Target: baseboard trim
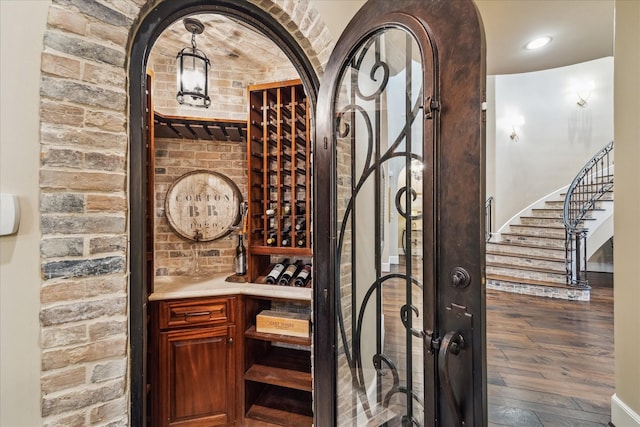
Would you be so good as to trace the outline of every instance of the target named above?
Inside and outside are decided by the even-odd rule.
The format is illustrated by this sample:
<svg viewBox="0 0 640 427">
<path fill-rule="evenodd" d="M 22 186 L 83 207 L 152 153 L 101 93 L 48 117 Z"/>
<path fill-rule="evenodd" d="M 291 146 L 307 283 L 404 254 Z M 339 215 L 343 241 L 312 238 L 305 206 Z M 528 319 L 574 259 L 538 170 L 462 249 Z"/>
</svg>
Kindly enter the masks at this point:
<svg viewBox="0 0 640 427">
<path fill-rule="evenodd" d="M 399 255 L 394 255 L 396 256 L 389 256 L 389 263 L 393 265 L 398 265 L 399 263 Z"/>
<path fill-rule="evenodd" d="M 611 424 L 620 427 L 640 427 L 640 415 L 634 412 L 633 410 L 614 394 L 611 396 Z"/>
</svg>

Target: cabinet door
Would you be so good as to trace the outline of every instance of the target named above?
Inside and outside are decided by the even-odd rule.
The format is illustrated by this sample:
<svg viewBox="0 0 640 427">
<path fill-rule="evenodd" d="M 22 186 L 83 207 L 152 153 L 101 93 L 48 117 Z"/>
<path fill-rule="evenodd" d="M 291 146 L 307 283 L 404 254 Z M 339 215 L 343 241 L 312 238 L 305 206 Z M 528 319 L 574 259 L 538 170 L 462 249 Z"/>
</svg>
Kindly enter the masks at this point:
<svg viewBox="0 0 640 427">
<path fill-rule="evenodd" d="M 160 409 L 162 413 L 162 425 L 199 426 L 209 426 L 226 425 L 233 422 L 234 418 L 235 377 L 233 339 L 234 326 L 221 326 L 217 327 L 173 331 L 161 333 L 160 342 L 160 356 L 161 400 L 165 402 Z"/>
</svg>

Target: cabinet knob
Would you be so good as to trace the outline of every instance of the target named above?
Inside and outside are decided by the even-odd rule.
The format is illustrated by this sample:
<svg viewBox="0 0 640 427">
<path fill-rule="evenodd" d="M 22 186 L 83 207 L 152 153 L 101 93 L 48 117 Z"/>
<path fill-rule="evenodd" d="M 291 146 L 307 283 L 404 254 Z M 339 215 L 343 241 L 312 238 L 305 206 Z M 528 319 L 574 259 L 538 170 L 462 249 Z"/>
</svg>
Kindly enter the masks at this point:
<svg viewBox="0 0 640 427">
<path fill-rule="evenodd" d="M 228 343 L 231 344 L 233 343 L 233 337 L 229 337 L 228 339 Z"/>
</svg>

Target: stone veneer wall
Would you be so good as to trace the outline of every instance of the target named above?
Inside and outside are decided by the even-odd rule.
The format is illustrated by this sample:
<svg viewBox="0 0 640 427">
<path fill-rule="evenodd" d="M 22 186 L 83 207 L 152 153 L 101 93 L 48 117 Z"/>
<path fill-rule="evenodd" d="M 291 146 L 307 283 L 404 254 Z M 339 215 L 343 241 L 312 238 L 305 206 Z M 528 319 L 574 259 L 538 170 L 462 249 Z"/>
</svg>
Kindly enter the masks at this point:
<svg viewBox="0 0 640 427">
<path fill-rule="evenodd" d="M 97 425 L 122 426 L 129 424 L 128 341 L 128 185 L 128 168 L 140 165 L 127 165 L 128 133 L 127 55 L 134 30 L 141 19 L 141 9 L 147 10 L 158 1 L 131 0 L 127 1 L 54 0 L 50 8 L 41 62 L 41 168 L 40 172 L 41 252 L 41 284 L 42 416 L 44 426 L 68 426 Z M 281 22 L 299 41 L 320 76 L 332 47 L 330 35 L 321 18 L 305 1 L 283 0 L 255 0 L 254 2 Z"/>
</svg>

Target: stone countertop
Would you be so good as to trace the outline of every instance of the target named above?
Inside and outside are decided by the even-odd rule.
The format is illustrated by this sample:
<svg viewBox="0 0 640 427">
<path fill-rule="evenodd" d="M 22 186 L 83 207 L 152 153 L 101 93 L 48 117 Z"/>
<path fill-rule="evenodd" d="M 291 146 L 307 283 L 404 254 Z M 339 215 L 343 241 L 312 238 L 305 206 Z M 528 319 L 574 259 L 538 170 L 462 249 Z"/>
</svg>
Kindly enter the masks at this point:
<svg viewBox="0 0 640 427">
<path fill-rule="evenodd" d="M 154 291 L 149 297 L 150 301 L 230 295 L 247 295 L 263 297 L 289 299 L 305 301 L 312 301 L 312 288 L 300 288 L 292 286 L 283 286 L 242 282 L 229 282 L 224 280 L 233 273 L 217 273 L 212 275 L 202 276 L 162 276 L 154 278 Z"/>
</svg>

